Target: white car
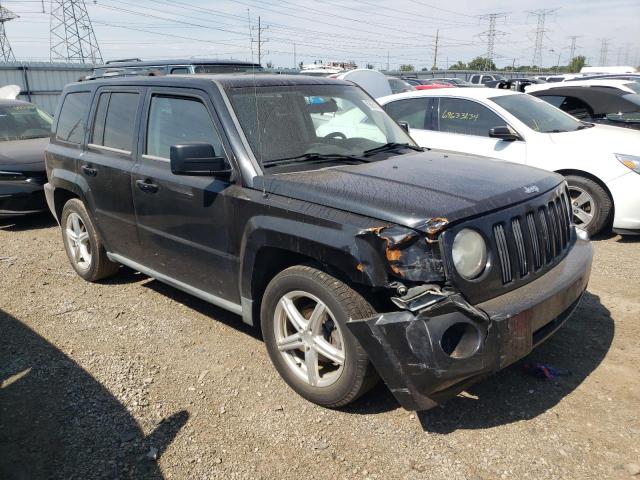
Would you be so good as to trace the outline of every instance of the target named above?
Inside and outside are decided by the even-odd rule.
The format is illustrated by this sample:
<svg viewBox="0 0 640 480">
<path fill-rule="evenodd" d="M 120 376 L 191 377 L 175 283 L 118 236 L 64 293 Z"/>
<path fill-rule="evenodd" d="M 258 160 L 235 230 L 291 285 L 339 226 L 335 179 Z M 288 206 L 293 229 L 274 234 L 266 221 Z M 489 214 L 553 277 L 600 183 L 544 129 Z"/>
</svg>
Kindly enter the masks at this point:
<svg viewBox="0 0 640 480">
<path fill-rule="evenodd" d="M 377 100 L 396 121 L 407 122 L 411 129 L 411 135 L 420 146 L 440 150 L 460 152 L 524 164 L 561 173 L 566 177 L 572 199 L 572 207 L 576 224 L 591 234 L 595 234 L 611 224 L 615 232 L 623 234 L 640 234 L 640 131 L 582 122 L 547 103 L 530 95 L 505 90 L 487 89 L 440 89 L 411 92 L 388 96 Z"/>
<path fill-rule="evenodd" d="M 577 80 L 568 82 L 556 83 L 535 84 L 529 85 L 525 87 L 525 92 L 530 93 L 569 87 L 605 87 L 612 88 L 633 94 L 640 94 L 640 82 L 629 80 L 605 79 L 589 79 L 587 80 Z"/>
</svg>

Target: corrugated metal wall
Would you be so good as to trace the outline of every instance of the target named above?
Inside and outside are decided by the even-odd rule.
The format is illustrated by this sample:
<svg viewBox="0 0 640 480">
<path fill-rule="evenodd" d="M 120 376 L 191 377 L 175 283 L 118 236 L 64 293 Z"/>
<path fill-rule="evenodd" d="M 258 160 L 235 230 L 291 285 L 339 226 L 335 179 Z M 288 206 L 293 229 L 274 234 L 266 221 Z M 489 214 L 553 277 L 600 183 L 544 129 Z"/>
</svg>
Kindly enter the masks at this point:
<svg viewBox="0 0 640 480">
<path fill-rule="evenodd" d="M 0 87 L 13 84 L 21 86 L 22 92 L 19 98 L 33 103 L 49 113 L 54 113 L 60 93 L 66 84 L 75 82 L 82 77 L 91 73 L 93 69 L 93 65 L 35 62 L 29 63 L 0 63 Z"/>
</svg>

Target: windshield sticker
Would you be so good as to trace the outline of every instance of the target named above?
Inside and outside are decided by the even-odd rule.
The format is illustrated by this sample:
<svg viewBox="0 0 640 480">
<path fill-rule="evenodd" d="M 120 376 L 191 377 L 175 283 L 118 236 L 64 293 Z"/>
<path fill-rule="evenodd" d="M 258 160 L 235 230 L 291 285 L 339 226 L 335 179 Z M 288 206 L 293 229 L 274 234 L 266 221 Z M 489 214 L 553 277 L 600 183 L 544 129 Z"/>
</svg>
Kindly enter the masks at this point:
<svg viewBox="0 0 640 480">
<path fill-rule="evenodd" d="M 444 119 L 475 121 L 479 119 L 479 113 L 458 112 L 454 112 L 446 111 L 442 113 L 441 118 Z"/>
</svg>

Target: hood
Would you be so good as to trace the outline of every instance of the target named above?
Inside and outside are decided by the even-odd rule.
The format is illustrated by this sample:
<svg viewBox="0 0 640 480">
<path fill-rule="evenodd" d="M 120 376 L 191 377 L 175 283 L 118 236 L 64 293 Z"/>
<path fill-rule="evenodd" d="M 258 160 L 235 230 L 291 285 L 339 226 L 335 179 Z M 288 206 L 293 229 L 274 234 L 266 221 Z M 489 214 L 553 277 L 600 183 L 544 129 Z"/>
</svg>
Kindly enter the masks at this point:
<svg viewBox="0 0 640 480">
<path fill-rule="evenodd" d="M 0 141 L 0 169 L 9 171 L 32 172 L 39 172 L 45 170 L 44 154 L 45 149 L 49 142 L 49 137 L 33 139 L 9 141 Z"/>
<path fill-rule="evenodd" d="M 619 153 L 640 156 L 640 132 L 633 129 L 597 124 L 593 127 L 572 132 L 552 133 L 548 134 L 552 142 L 556 145 L 567 148 L 574 155 L 581 154 L 580 150 L 583 149 L 591 156 L 595 153 L 612 156 L 613 153 Z"/>
<path fill-rule="evenodd" d="M 550 172 L 522 165 L 467 155 L 449 154 L 429 151 L 398 155 L 383 161 L 310 171 L 263 176 L 255 179 L 254 186 L 267 192 L 310 202 L 417 229 L 430 219 L 443 217 L 452 222 L 497 210 L 528 199 L 536 195 L 535 191 L 542 193 L 555 187 L 563 181 L 563 177 Z"/>
</svg>

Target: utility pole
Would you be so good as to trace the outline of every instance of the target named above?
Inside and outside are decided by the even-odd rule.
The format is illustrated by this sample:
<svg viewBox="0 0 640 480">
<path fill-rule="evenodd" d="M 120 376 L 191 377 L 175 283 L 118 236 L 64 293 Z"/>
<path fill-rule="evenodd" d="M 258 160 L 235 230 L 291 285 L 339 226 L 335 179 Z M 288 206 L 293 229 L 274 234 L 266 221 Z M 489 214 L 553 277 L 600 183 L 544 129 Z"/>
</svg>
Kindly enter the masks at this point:
<svg viewBox="0 0 640 480">
<path fill-rule="evenodd" d="M 95 64 L 104 62 L 102 56 L 84 0 L 51 0 L 50 35 L 50 61 L 60 61 Z"/>
<path fill-rule="evenodd" d="M 0 4 L 0 62 L 15 62 L 16 60 L 15 56 L 10 45 L 5 29 L 5 23 L 12 20 L 19 18 L 16 14 L 7 9 Z"/>
<path fill-rule="evenodd" d="M 630 54 L 630 50 L 631 44 L 629 43 L 628 42 L 625 46 L 625 50 L 624 65 L 629 65 Z"/>
<path fill-rule="evenodd" d="M 433 70 L 437 70 L 437 60 L 438 52 L 439 34 L 439 30 L 438 28 L 436 35 L 435 41 L 434 58 L 432 69 Z"/>
<path fill-rule="evenodd" d="M 293 49 L 294 63 L 293 61 L 294 69 L 297 68 L 298 68 L 297 61 L 296 47 L 296 43 L 294 41 L 293 45 Z"/>
<path fill-rule="evenodd" d="M 599 61 L 599 66 L 606 66 L 608 62 L 608 55 L 609 43 L 610 39 L 606 38 L 602 38 L 604 39 L 601 39 L 601 45 Z"/>
<path fill-rule="evenodd" d="M 555 8 L 556 9 L 540 9 L 528 12 L 528 13 L 537 17 L 537 25 L 535 33 L 534 52 L 532 60 L 532 67 L 537 65 L 539 67 L 541 66 L 542 62 L 543 40 L 546 32 L 545 27 L 546 17 L 559 9 Z"/>
<path fill-rule="evenodd" d="M 490 66 L 493 62 L 494 56 L 495 40 L 497 35 L 505 35 L 506 32 L 496 31 L 496 21 L 500 18 L 506 18 L 506 13 L 502 12 L 498 13 L 492 13 L 477 17 L 481 20 L 488 21 L 488 29 L 480 34 L 481 37 L 486 37 L 487 43 L 487 48 L 485 56 L 486 60 L 486 65 L 485 69 L 488 70 Z"/>
<path fill-rule="evenodd" d="M 259 15 L 258 19 L 257 34 L 257 41 L 251 40 L 252 43 L 257 43 L 258 51 L 258 64 L 262 64 L 262 48 L 263 44 L 269 40 L 262 40 L 262 32 L 270 27 L 261 27 L 261 18 Z"/>
</svg>

